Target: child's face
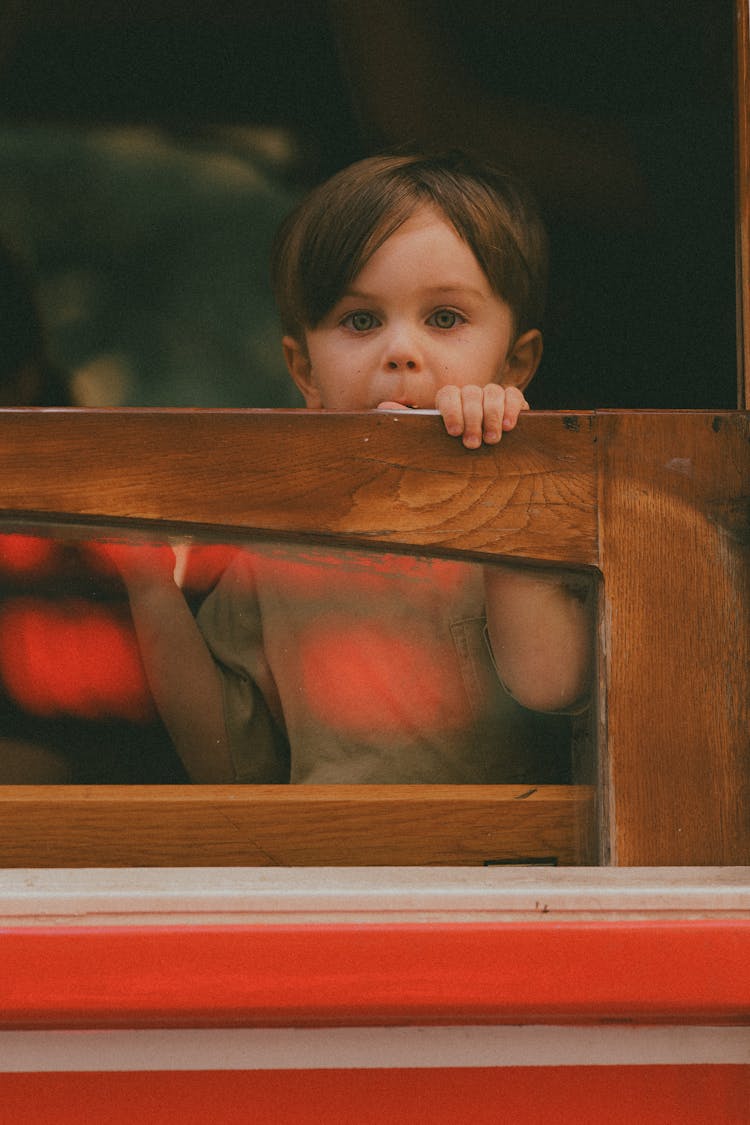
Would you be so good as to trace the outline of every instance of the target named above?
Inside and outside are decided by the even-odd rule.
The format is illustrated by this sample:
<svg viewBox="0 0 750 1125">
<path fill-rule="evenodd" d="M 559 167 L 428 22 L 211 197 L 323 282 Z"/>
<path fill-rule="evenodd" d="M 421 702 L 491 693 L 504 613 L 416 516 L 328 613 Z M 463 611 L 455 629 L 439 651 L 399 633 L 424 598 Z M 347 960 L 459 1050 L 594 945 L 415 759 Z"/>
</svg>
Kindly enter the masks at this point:
<svg viewBox="0 0 750 1125">
<path fill-rule="evenodd" d="M 514 329 L 511 309 L 494 291 L 471 250 L 437 209 L 426 205 L 418 209 L 371 257 L 349 288 L 318 326 L 307 331 L 304 343 L 285 337 L 284 346 L 289 368 L 309 407 L 337 410 L 367 410 L 382 406 L 433 409 L 437 392 L 444 386 L 524 385 L 525 372 L 519 374 L 513 359 Z"/>
</svg>

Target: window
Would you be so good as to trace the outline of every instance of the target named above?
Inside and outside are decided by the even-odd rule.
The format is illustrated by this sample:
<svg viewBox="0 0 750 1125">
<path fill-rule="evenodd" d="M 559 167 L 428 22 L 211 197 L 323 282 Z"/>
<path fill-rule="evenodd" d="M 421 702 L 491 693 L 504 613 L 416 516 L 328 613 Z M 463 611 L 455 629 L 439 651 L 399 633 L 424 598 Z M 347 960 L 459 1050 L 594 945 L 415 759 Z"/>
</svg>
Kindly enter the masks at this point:
<svg viewBox="0 0 750 1125">
<path fill-rule="evenodd" d="M 589 752 L 582 738 L 571 786 L 508 791 L 460 786 L 326 787 L 202 787 L 9 787 L 4 790 L 4 862 L 79 864 L 328 862 L 592 862 L 593 855 L 622 864 L 738 863 L 747 862 L 745 724 L 748 624 L 736 606 L 748 587 L 742 500 L 749 486 L 748 423 L 743 414 L 620 413 L 527 416 L 499 448 L 469 455 L 444 437 L 437 418 L 391 414 L 311 416 L 305 412 L 9 411 L 0 416 L 4 453 L 0 476 L 8 530 L 73 521 L 94 533 L 104 525 L 196 534 L 231 543 L 251 534 L 391 552 L 406 550 L 474 563 L 506 558 L 582 570 L 599 581 L 599 688 Z M 522 805 L 531 817 L 511 844 L 507 838 Z M 595 788 L 601 817 L 598 846 L 592 843 Z M 489 846 L 485 815 L 500 834 Z M 712 689 L 720 667 L 723 692 Z M 320 851 L 300 848 L 316 838 Z"/>
</svg>

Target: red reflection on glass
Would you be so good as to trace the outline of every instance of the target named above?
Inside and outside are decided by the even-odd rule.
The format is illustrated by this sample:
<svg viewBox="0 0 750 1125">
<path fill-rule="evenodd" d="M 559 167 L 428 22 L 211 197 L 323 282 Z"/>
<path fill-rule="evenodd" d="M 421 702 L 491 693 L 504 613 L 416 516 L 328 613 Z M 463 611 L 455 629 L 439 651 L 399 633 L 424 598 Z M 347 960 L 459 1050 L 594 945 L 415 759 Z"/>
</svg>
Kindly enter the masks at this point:
<svg viewBox="0 0 750 1125">
<path fill-rule="evenodd" d="M 110 574 L 116 573 L 123 575 L 161 574 L 171 577 L 175 569 L 175 554 L 172 547 L 166 544 L 110 542 L 101 541 L 82 544 L 82 552 L 86 560 L 94 569 Z M 213 586 L 237 553 L 238 548 L 228 545 L 191 545 L 187 551 L 181 585 L 189 591 L 199 593 L 207 590 Z"/>
<path fill-rule="evenodd" d="M 7 602 L 0 610 L 0 674 L 9 693 L 27 712 L 45 717 L 72 715 L 89 720 L 120 719 L 145 722 L 153 717 L 153 707 L 142 667 L 135 637 L 129 624 L 109 611 L 81 599 L 68 599 L 57 604 L 40 598 L 19 598 Z"/>
<path fill-rule="evenodd" d="M 207 590 L 215 584 L 223 572 L 237 554 L 239 549 L 229 545 L 214 544 L 210 545 L 191 545 L 187 559 L 186 569 L 183 583 L 183 587 L 191 591 L 201 592 Z"/>
<path fill-rule="evenodd" d="M 53 570 L 57 551 L 55 540 L 19 534 L 0 535 L 0 572 L 7 576 L 45 576 Z"/>
<path fill-rule="evenodd" d="M 172 548 L 168 545 L 137 544 L 117 542 L 91 542 L 86 545 L 86 554 L 88 559 L 98 564 L 103 570 L 122 574 L 130 572 L 134 575 L 141 575 L 149 573 L 161 573 L 171 578 L 175 565 L 175 557 Z"/>
<path fill-rule="evenodd" d="M 324 723 L 355 734 L 390 733 L 413 730 L 425 731 L 464 728 L 469 722 L 468 703 L 455 669 L 455 659 L 451 652 L 439 645 L 429 649 L 414 639 L 396 635 L 374 624 L 360 625 L 343 622 L 316 627 L 301 638 L 299 649 L 302 688 L 306 707 Z"/>
<path fill-rule="evenodd" d="M 458 591 L 465 581 L 466 564 L 448 560 L 430 559 L 392 554 L 385 555 L 346 551 L 326 553 L 319 549 L 307 552 L 300 547 L 291 558 L 286 548 L 268 548 L 260 558 L 262 566 L 272 568 L 274 586 L 287 588 L 290 592 L 308 597 L 327 596 L 331 586 L 343 581 L 349 589 L 354 586 L 364 595 L 391 594 L 394 580 L 402 583 L 427 581 L 446 598 Z"/>
</svg>

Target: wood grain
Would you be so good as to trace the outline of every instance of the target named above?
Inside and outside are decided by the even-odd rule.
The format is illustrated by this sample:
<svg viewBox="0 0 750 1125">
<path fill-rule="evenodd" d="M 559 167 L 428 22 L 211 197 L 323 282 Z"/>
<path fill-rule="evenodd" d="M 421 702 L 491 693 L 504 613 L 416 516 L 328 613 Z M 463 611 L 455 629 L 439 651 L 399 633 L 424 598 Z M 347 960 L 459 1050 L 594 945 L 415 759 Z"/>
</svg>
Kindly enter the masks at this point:
<svg viewBox="0 0 750 1125">
<path fill-rule="evenodd" d="M 234 866 L 417 865 L 480 865 L 486 862 L 540 860 L 562 864 L 592 864 L 596 851 L 593 789 L 568 786 L 330 786 L 0 787 L 0 867 Z"/>
<path fill-rule="evenodd" d="M 189 523 L 211 534 L 269 531 L 333 537 L 358 536 L 361 543 L 472 552 L 478 557 L 502 555 L 585 564 L 596 564 L 596 496 L 592 415 L 541 415 L 523 417 L 518 428 L 498 445 L 469 453 L 445 434 L 440 418 L 406 412 L 314 415 L 307 411 L 166 411 L 4 410 L 0 412 L 0 512 L 106 521 Z"/>
<path fill-rule="evenodd" d="M 0 411 L 0 494 L 5 518 L 53 523 L 66 516 L 98 526 L 113 522 L 160 531 L 177 525 L 217 535 L 258 532 L 398 548 L 420 547 L 469 559 L 515 558 L 597 568 L 601 575 L 599 642 L 598 768 L 602 791 L 601 859 L 624 865 L 750 864 L 750 418 L 739 412 L 648 412 L 526 416 L 498 448 L 468 453 L 444 435 L 438 418 L 407 414 L 315 415 L 306 412 L 182 411 Z M 561 863 L 581 861 L 593 822 L 592 790 L 571 788 L 560 798 L 542 788 L 524 802 L 487 791 L 498 804 L 487 822 L 477 815 L 466 786 L 452 789 L 439 810 L 437 787 L 409 788 L 413 809 L 399 803 L 394 790 L 368 787 L 349 796 L 341 786 L 317 804 L 309 788 L 274 790 L 264 831 L 258 835 L 260 792 L 160 789 L 153 796 L 140 789 L 5 791 L 4 863 L 181 862 L 234 863 L 471 863 L 554 850 Z"/>
<path fill-rule="evenodd" d="M 603 581 L 601 653 L 604 737 L 600 745 L 606 791 L 603 807 L 609 818 L 610 861 L 625 865 L 750 864 L 750 418 L 741 414 L 635 413 L 600 415 L 601 489 L 600 536 Z"/>
</svg>

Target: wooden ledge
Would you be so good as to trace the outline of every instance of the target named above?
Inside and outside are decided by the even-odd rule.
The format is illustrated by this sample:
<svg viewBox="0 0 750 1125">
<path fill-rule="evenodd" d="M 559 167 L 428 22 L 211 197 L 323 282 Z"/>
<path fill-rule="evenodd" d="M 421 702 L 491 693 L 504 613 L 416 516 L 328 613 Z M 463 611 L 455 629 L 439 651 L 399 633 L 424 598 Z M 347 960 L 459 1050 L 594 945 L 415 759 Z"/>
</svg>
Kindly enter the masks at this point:
<svg viewBox="0 0 750 1125">
<path fill-rule="evenodd" d="M 206 786 L 0 787 L 0 867 L 241 866 L 295 866 L 480 865 L 490 863 L 592 864 L 595 860 L 595 801 L 593 788 L 581 786 L 463 786 L 429 785 L 365 786 L 333 785 L 325 786 Z"/>
</svg>

